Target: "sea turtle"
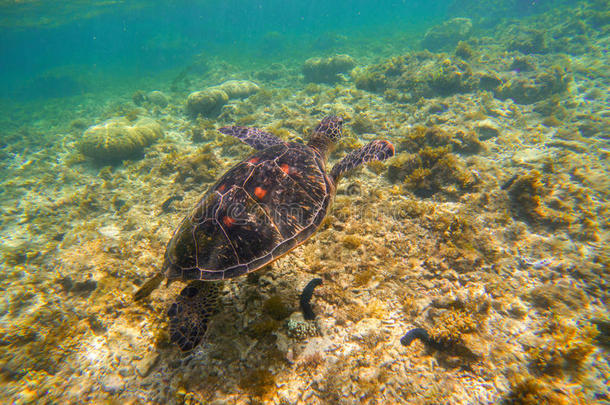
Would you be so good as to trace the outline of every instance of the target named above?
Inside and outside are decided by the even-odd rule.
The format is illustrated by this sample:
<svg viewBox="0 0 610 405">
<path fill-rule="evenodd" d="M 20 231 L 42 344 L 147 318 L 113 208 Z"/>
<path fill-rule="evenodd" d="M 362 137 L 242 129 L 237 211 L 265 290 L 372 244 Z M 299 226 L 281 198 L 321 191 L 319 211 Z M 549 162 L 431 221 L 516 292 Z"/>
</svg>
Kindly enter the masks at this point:
<svg viewBox="0 0 610 405">
<path fill-rule="evenodd" d="M 135 294 L 136 301 L 146 297 L 166 278 L 168 283 L 177 280 L 190 281 L 167 311 L 170 322 L 170 339 L 185 352 L 196 347 L 205 333 L 210 316 L 216 312 L 219 284 L 211 282 L 231 278 L 255 271 L 290 251 L 308 239 L 320 225 L 327 213 L 335 194 L 337 182 L 348 171 L 363 163 L 375 160 L 384 160 L 394 155 L 394 146 L 388 141 L 376 140 L 359 149 L 352 151 L 333 167 L 330 173 L 326 173 L 326 161 L 332 146 L 342 135 L 343 118 L 330 116 L 323 119 L 316 127 L 308 144 L 286 142 L 260 129 L 237 126 L 219 128 L 220 133 L 236 137 L 258 151 L 231 168 L 211 187 L 180 224 L 167 245 L 162 271 L 144 284 Z"/>
</svg>

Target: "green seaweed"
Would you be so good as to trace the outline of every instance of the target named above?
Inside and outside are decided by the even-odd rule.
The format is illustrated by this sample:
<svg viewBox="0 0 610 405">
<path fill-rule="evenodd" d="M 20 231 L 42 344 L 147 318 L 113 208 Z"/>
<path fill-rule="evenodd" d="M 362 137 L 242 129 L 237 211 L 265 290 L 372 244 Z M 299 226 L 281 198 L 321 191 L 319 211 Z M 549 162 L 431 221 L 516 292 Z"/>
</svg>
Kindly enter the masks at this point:
<svg viewBox="0 0 610 405">
<path fill-rule="evenodd" d="M 280 295 L 274 295 L 269 298 L 263 303 L 263 308 L 264 312 L 271 316 L 275 320 L 280 321 L 288 317 L 292 312 L 291 308 L 286 305 Z"/>
</svg>

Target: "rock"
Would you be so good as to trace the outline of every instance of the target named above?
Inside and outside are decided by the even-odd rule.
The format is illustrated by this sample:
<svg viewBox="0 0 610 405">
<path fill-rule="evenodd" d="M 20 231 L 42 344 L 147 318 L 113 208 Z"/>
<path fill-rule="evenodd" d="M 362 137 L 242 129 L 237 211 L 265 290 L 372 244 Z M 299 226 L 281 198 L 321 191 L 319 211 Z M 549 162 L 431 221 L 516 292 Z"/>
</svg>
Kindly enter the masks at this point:
<svg viewBox="0 0 610 405">
<path fill-rule="evenodd" d="M 355 65 L 355 61 L 351 56 L 344 54 L 337 55 L 325 58 L 314 57 L 306 60 L 302 69 L 306 82 L 325 83 L 334 83 L 341 80 L 340 73 L 348 73 Z"/>
<path fill-rule="evenodd" d="M 487 118 L 476 123 L 475 128 L 480 140 L 485 141 L 489 139 L 497 137 L 500 133 L 498 124 L 494 120 Z"/>
<path fill-rule="evenodd" d="M 199 115 L 208 116 L 214 116 L 219 114 L 222 107 L 228 102 L 229 98 L 228 93 L 217 87 L 211 87 L 204 90 L 193 92 L 187 97 L 186 110 L 187 114 L 194 118 Z"/>
<path fill-rule="evenodd" d="M 216 87 L 228 94 L 229 99 L 246 98 L 258 92 L 261 88 L 255 83 L 250 81 L 244 80 L 229 80 Z"/>
<path fill-rule="evenodd" d="M 513 35 L 506 48 L 510 51 L 518 51 L 527 54 L 548 52 L 548 48 L 545 40 L 544 31 L 529 29 L 524 29 L 521 27 L 515 27 L 511 32 Z"/>
<path fill-rule="evenodd" d="M 523 319 L 527 313 L 527 308 L 523 302 L 520 299 L 516 298 L 514 302 L 511 303 L 508 309 L 508 312 L 513 318 L 518 319 Z"/>
<path fill-rule="evenodd" d="M 165 94 L 160 91 L 150 91 L 146 96 L 146 100 L 149 102 L 162 108 L 166 107 L 168 104 L 168 99 L 165 95 Z"/>
<path fill-rule="evenodd" d="M 149 353 L 141 360 L 136 364 L 136 369 L 139 375 L 143 377 L 147 377 L 156 365 L 160 357 L 158 353 Z"/>
<path fill-rule="evenodd" d="M 355 328 L 356 330 L 352 336 L 353 338 L 358 339 L 362 339 L 370 336 L 378 332 L 381 328 L 381 320 L 374 318 L 364 318 L 356 324 Z"/>
<path fill-rule="evenodd" d="M 328 337 L 314 337 L 309 339 L 305 346 L 299 354 L 299 359 L 302 359 L 313 356 L 317 353 L 321 353 L 325 352 L 330 349 L 333 345 L 332 340 Z"/>
<path fill-rule="evenodd" d="M 101 383 L 102 387 L 102 390 L 110 394 L 116 394 L 121 392 L 124 390 L 125 384 L 124 380 L 119 375 L 113 374 L 111 375 L 107 375 L 103 378 Z"/>
<path fill-rule="evenodd" d="M 429 52 L 420 52 L 393 57 L 375 65 L 370 65 L 363 69 L 355 69 L 352 74 L 357 88 L 374 92 L 383 93 L 386 99 L 403 103 L 409 101 L 415 101 L 423 98 L 443 97 L 458 93 L 464 93 L 472 91 L 478 86 L 479 80 L 468 63 L 457 58 L 448 58 L 444 55 L 436 55 Z"/>
<path fill-rule="evenodd" d="M 291 404 L 289 405 L 297 404 L 299 400 L 300 393 L 298 390 L 292 389 L 284 389 L 278 391 L 278 395 L 281 404 Z"/>
<path fill-rule="evenodd" d="M 538 72 L 527 76 L 521 75 L 511 78 L 493 90 L 495 96 L 499 99 L 504 100 L 510 97 L 515 103 L 522 104 L 529 104 L 540 101 L 549 97 L 554 94 L 560 93 L 566 90 L 570 79 L 565 70 L 559 67 L 555 67 L 546 71 Z"/>
<path fill-rule="evenodd" d="M 134 123 L 129 122 L 126 118 L 112 118 L 100 124 L 95 125 L 87 129 L 78 145 L 82 154 L 102 163 L 116 163 L 128 158 L 136 157 L 141 154 L 144 148 L 163 136 L 163 131 L 159 123 L 149 118 L 140 118 Z"/>
<path fill-rule="evenodd" d="M 94 279 L 90 279 L 83 281 L 74 283 L 70 293 L 83 297 L 88 297 L 97 287 L 97 283 Z"/>
<path fill-rule="evenodd" d="M 422 41 L 422 46 L 431 51 L 437 51 L 443 49 L 447 49 L 455 47 L 459 41 L 462 41 L 468 38 L 472 30 L 472 21 L 467 18 L 453 18 L 438 25 L 434 26 L 427 31 Z"/>
<path fill-rule="evenodd" d="M 474 334 L 466 334 L 462 335 L 462 341 L 464 345 L 475 357 L 480 358 L 486 358 L 490 351 L 490 345 L 487 341 L 477 334 L 473 333 Z"/>
<path fill-rule="evenodd" d="M 478 74 L 479 82 L 479 87 L 484 90 L 493 90 L 502 84 L 502 80 L 498 77 L 496 73 L 492 72 L 483 72 Z"/>
</svg>

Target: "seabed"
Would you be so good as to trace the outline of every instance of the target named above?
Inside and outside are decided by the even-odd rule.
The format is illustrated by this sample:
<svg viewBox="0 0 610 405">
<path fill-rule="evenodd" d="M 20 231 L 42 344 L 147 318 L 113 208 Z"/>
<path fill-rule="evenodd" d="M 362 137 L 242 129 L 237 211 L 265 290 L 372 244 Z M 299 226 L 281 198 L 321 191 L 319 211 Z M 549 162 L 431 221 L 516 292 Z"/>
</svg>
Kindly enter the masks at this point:
<svg viewBox="0 0 610 405">
<path fill-rule="evenodd" d="M 562 10 L 476 30 L 448 48 L 441 35 L 462 20 L 436 26 L 435 34 L 409 52 L 389 46 L 375 53 L 362 44 L 348 43 L 340 53 L 321 53 L 319 58 L 247 69 L 210 56 L 205 76 L 185 70 L 166 80 L 138 84 L 140 88 L 66 98 L 65 103 L 25 102 L 4 105 L 0 202 L 0 291 L 0 403 L 247 404 L 441 404 L 547 404 L 610 403 L 609 314 L 608 310 L 610 189 L 608 25 L 607 8 L 578 4 L 569 14 Z M 305 141 L 319 120 L 330 113 L 345 117 L 344 136 L 330 157 L 329 168 L 349 151 L 375 139 L 389 139 L 396 147 L 396 157 L 364 166 L 341 181 L 333 206 L 318 232 L 307 242 L 261 271 L 223 283 L 221 311 L 214 317 L 204 343 L 185 355 L 169 342 L 165 311 L 183 285 L 162 286 L 141 304 L 133 302 L 133 292 L 162 266 L 165 246 L 176 226 L 220 175 L 253 151 L 215 128 L 234 124 L 260 127 L 288 141 Z M 304 320 L 298 304 L 303 286 L 317 276 L 324 279 L 311 298 L 316 320 Z M 438 351 L 418 341 L 402 347 L 400 337 L 415 327 L 448 344 Z"/>
</svg>

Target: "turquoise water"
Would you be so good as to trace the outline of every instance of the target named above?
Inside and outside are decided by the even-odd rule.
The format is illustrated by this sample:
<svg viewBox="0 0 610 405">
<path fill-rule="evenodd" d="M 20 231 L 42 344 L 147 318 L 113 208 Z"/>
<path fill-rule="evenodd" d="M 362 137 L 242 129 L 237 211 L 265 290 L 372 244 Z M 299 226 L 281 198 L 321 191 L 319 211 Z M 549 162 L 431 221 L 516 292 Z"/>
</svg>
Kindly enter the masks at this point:
<svg viewBox="0 0 610 405">
<path fill-rule="evenodd" d="M 610 403 L 608 255 L 610 196 L 610 67 L 608 60 L 610 9 L 604 0 L 405 1 L 138 1 L 58 2 L 0 0 L 0 403 L 265 404 L 534 404 Z M 185 284 L 192 266 L 216 277 L 232 253 L 239 264 L 250 252 L 262 269 L 213 284 Z M 197 204 L 207 192 L 222 196 L 211 229 L 198 220 Z M 298 246 L 272 263 L 260 259 L 291 236 Z M 291 142 L 289 160 L 273 155 L 261 146 Z M 342 126 L 327 140 L 316 132 L 319 122 Z M 331 170 L 345 158 L 358 165 L 340 177 Z M 195 329 L 193 351 L 180 337 Z M 318 225 L 310 239 L 296 231 Z M 243 174 L 221 177 L 239 163 Z M 264 131 L 258 143 L 242 135 L 256 133 Z M 328 209 L 315 198 L 331 197 Z"/>
<path fill-rule="evenodd" d="M 444 3 L 390 1 L 376 4 L 367 1 L 330 3 L 319 1 L 289 4 L 278 2 L 181 2 L 170 3 L 130 2 L 94 7 L 84 4 L 62 5 L 58 11 L 52 2 L 37 2 L 21 5 L 3 5 L 5 16 L 2 35 L 3 76 L 2 81 L 3 92 L 22 97 L 36 97 L 35 91 L 19 95 L 19 90 L 28 90 L 40 84 L 45 95 L 53 96 L 95 88 L 94 79 L 82 78 L 83 83 L 32 83 L 33 79 L 68 66 L 75 68 L 71 76 L 82 74 L 115 75 L 117 80 L 131 79 L 143 75 L 154 75 L 187 64 L 196 54 L 220 55 L 224 58 L 248 65 L 260 65 L 269 61 L 308 56 L 321 51 L 329 52 L 333 42 L 324 43 L 325 36 L 344 35 L 350 38 L 369 38 L 380 33 L 389 34 L 443 18 Z"/>
</svg>

